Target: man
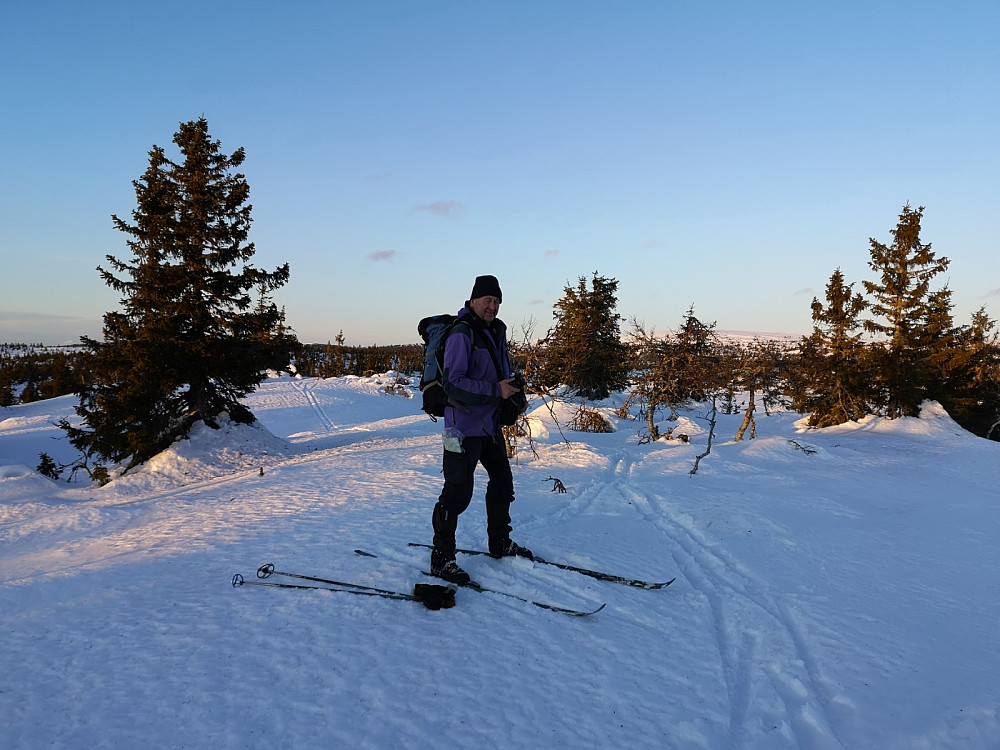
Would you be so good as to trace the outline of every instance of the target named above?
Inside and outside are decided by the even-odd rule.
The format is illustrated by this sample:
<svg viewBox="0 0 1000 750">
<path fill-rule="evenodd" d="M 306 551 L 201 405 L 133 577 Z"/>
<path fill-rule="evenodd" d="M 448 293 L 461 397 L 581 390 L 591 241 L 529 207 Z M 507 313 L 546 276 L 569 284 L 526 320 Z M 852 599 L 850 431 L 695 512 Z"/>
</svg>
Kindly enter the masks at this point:
<svg viewBox="0 0 1000 750">
<path fill-rule="evenodd" d="M 489 549 L 492 557 L 519 556 L 532 558 L 531 551 L 512 542 L 509 507 L 514 498 L 513 478 L 501 430 L 499 413 L 504 400 L 521 391 L 514 386 L 507 345 L 506 326 L 497 316 L 503 293 L 495 276 L 485 275 L 476 278 L 470 297 L 446 341 L 443 365 L 443 383 L 449 402 L 444 415 L 444 449 L 443 464 L 444 486 L 432 515 L 434 536 L 431 557 L 431 574 L 459 585 L 470 582 L 470 576 L 457 565 L 455 535 L 459 516 L 470 504 L 474 489 L 474 476 L 477 465 L 482 464 L 489 477 L 485 495 Z"/>
</svg>

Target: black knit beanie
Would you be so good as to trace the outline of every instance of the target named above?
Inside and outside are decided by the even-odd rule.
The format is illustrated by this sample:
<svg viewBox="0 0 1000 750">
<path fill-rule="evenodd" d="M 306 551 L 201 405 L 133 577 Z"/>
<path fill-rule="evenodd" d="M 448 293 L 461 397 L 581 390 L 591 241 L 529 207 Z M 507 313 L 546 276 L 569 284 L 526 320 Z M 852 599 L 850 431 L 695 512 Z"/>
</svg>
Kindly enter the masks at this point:
<svg viewBox="0 0 1000 750">
<path fill-rule="evenodd" d="M 502 293 L 498 281 L 495 276 L 489 275 L 483 275 L 476 278 L 469 300 L 471 300 L 486 296 L 492 296 L 496 297 L 498 301 L 502 302 Z"/>
</svg>

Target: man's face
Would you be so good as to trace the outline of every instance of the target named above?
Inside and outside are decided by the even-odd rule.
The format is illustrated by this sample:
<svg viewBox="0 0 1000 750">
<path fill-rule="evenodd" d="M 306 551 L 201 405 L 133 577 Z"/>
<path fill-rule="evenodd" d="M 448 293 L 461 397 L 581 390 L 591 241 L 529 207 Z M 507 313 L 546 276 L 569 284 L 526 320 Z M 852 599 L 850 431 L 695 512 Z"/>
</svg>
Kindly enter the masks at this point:
<svg viewBox="0 0 1000 750">
<path fill-rule="evenodd" d="M 496 297 L 488 295 L 471 300 L 469 304 L 470 309 L 480 318 L 488 323 L 492 322 L 496 317 L 501 302 Z"/>
</svg>

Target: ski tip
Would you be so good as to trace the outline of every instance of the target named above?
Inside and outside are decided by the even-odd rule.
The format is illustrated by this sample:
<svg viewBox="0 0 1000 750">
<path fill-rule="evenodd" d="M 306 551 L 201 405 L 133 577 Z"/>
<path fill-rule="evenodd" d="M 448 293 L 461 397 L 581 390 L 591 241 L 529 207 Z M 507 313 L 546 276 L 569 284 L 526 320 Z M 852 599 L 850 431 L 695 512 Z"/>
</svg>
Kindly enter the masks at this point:
<svg viewBox="0 0 1000 750">
<path fill-rule="evenodd" d="M 598 613 L 605 609 L 608 604 L 604 603 L 594 610 L 587 611 L 556 607 L 550 608 L 555 611 L 575 617 L 589 617 Z"/>
<path fill-rule="evenodd" d="M 646 584 L 639 587 L 651 590 L 656 590 L 664 588 L 671 585 L 672 583 L 676 581 L 676 577 L 665 582 L 657 583 L 652 583 Z"/>
</svg>

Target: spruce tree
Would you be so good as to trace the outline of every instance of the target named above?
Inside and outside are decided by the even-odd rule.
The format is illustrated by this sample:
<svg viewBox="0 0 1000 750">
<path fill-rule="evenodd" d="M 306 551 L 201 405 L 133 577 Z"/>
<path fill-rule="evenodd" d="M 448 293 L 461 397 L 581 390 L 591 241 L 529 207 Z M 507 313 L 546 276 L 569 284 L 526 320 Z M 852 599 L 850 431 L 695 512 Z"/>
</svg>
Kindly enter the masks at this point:
<svg viewBox="0 0 1000 750">
<path fill-rule="evenodd" d="M 0 407 L 9 407 L 16 403 L 13 390 L 13 385 L 8 374 L 4 372 L 0 372 Z"/>
<path fill-rule="evenodd" d="M 545 386 L 567 385 L 574 393 L 589 399 L 605 399 L 612 391 L 624 388 L 627 380 L 628 364 L 627 348 L 620 338 L 620 316 L 616 313 L 618 280 L 600 276 L 594 271 L 589 290 L 585 277 L 580 277 L 576 287 L 564 287 L 564 296 L 556 303 L 553 316 L 556 320 L 554 328 L 548 333 L 540 380 Z"/>
<path fill-rule="evenodd" d="M 64 351 L 57 351 L 50 362 L 50 377 L 40 385 L 39 391 L 43 399 L 53 398 L 76 391 L 76 379 L 70 359 Z"/>
<path fill-rule="evenodd" d="M 953 419 L 965 428 L 981 436 L 1000 441 L 1000 350 L 994 322 L 982 307 L 974 313 L 970 324 L 951 329 L 931 354 L 930 360 L 935 376 L 932 398 L 939 401 Z"/>
<path fill-rule="evenodd" d="M 803 341 L 800 350 L 800 365 L 808 373 L 809 387 L 800 408 L 811 413 L 809 424 L 815 427 L 823 427 L 861 419 L 868 410 L 868 378 L 865 367 L 866 360 L 859 316 L 867 306 L 861 295 L 853 292 L 853 284 L 846 284 L 840 268 L 833 272 L 826 288 L 826 307 L 814 297 L 811 307 L 814 324 L 813 333 Z"/>
<path fill-rule="evenodd" d="M 283 328 L 283 313 L 265 296 L 288 281 L 288 264 L 268 273 L 249 264 L 256 248 L 248 239 L 252 213 L 246 176 L 236 171 L 246 157 L 242 148 L 226 156 L 210 135 L 205 117 L 181 124 L 173 139 L 183 159 L 173 162 L 158 145 L 149 151 L 149 165 L 142 177 L 133 182 L 137 200 L 132 224 L 113 214 L 114 226 L 127 235 L 132 257 L 129 262 L 107 255 L 111 270 L 97 267 L 106 284 L 121 294 L 121 310 L 104 314 L 103 341 L 83 337 L 85 352 L 77 412 L 84 420 L 79 429 L 62 422 L 74 446 L 84 453 L 84 467 L 89 459 L 126 463 L 126 471 L 168 447 L 174 440 L 187 435 L 198 420 L 214 428 L 225 411 L 234 422 L 251 423 L 255 417 L 238 401 L 262 381 L 265 369 L 285 367 L 296 339 Z M 257 290 L 262 300 L 254 306 L 250 291 Z"/>
<path fill-rule="evenodd" d="M 914 210 L 907 203 L 901 212 L 896 228 L 892 230 L 893 241 L 889 246 L 870 238 L 870 268 L 879 274 L 880 281 L 863 281 L 866 292 L 875 299 L 869 308 L 876 318 L 864 322 L 868 332 L 884 337 L 884 348 L 874 350 L 878 355 L 878 382 L 882 392 L 881 399 L 886 415 L 891 418 L 916 415 L 923 400 L 931 396 L 929 392 L 932 376 L 928 368 L 928 341 L 923 330 L 931 316 L 942 312 L 941 299 L 930 291 L 931 280 L 948 268 L 949 259 L 935 256 L 930 243 L 921 242 L 920 234 L 923 206 Z"/>
<path fill-rule="evenodd" d="M 676 334 L 674 367 L 676 391 L 673 395 L 677 402 L 684 400 L 701 401 L 705 400 L 710 392 L 718 388 L 725 379 L 718 370 L 721 346 L 716 331 L 716 322 L 706 323 L 697 318 L 692 304 L 686 312 L 681 325 Z"/>
</svg>

